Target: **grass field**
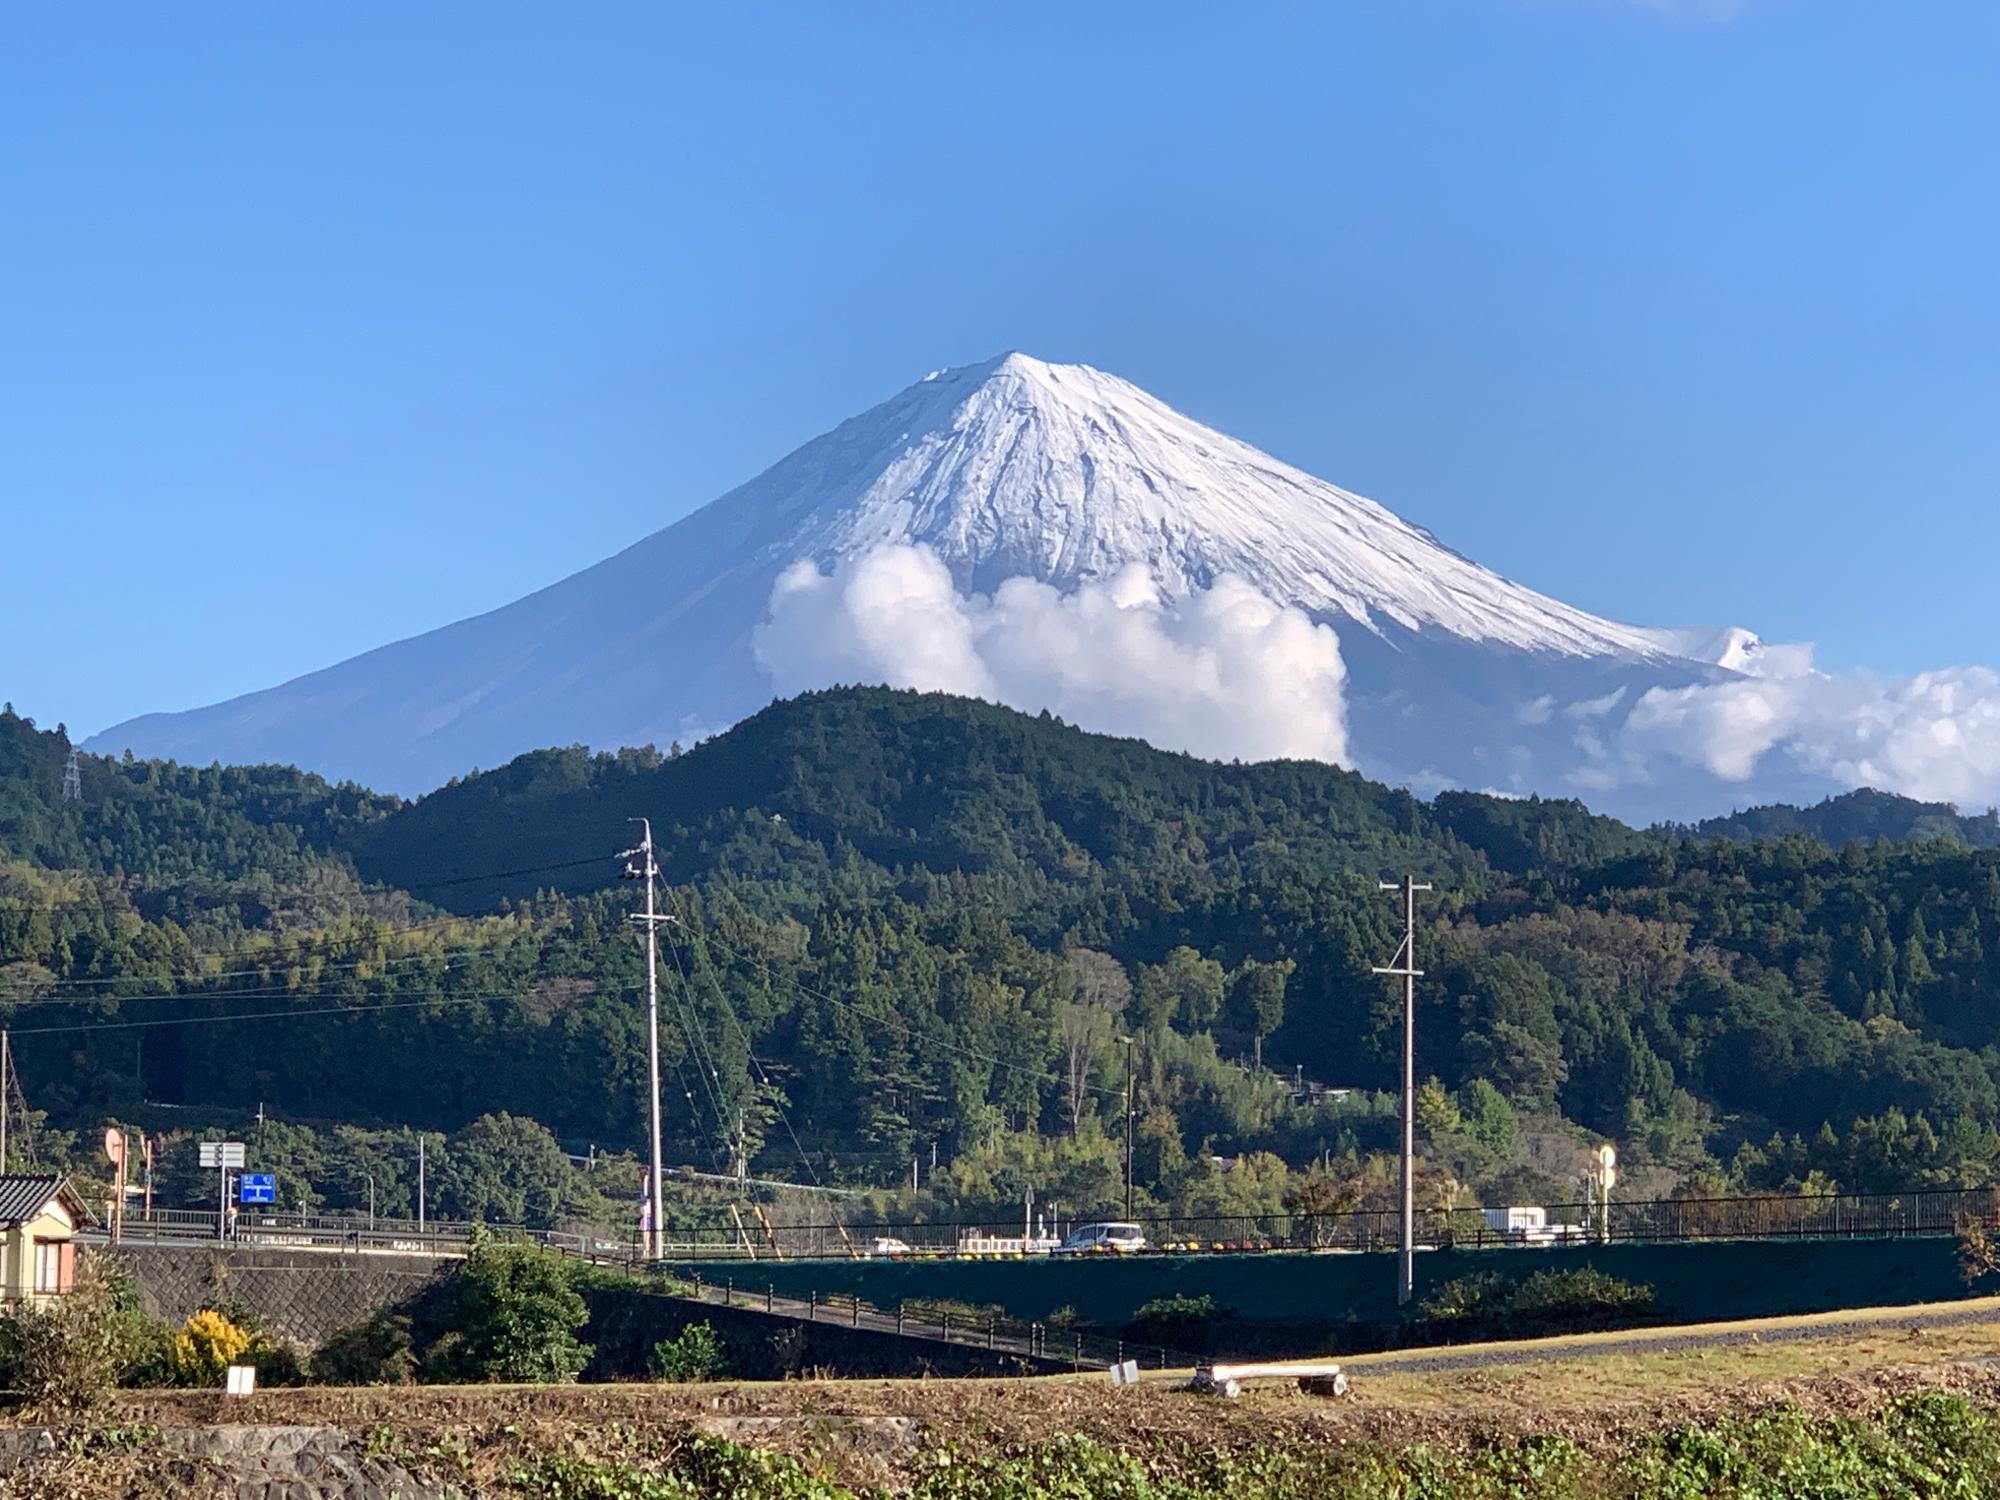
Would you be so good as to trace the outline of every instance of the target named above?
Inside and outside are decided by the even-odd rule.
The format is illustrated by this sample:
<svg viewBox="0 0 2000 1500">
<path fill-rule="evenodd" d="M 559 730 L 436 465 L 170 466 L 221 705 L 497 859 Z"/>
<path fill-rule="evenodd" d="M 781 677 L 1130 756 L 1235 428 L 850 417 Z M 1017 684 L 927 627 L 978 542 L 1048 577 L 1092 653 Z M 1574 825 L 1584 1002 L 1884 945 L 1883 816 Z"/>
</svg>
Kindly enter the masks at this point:
<svg viewBox="0 0 2000 1500">
<path fill-rule="evenodd" d="M 1283 1381 L 1254 1385 L 1233 1403 L 1185 1392 L 1190 1370 L 1147 1372 L 1138 1390 L 1114 1390 L 1103 1372 L 1010 1380 L 724 1382 L 708 1386 L 424 1387 L 405 1389 L 272 1391 L 235 1405 L 243 1421 L 450 1422 L 519 1410 L 536 1416 L 619 1417 L 639 1423 L 693 1421 L 723 1428 L 731 1417 L 906 1416 L 955 1436 L 1031 1434 L 1059 1421 L 1109 1434 L 1184 1429 L 1215 1433 L 1218 1440 L 1251 1438 L 1267 1419 L 1369 1427 L 1377 1414 L 1513 1426 L 1546 1415 L 1625 1404 L 1651 1409 L 1700 1400 L 1718 1388 L 1774 1388 L 1861 1381 L 1893 1372 L 1905 1380 L 1929 1372 L 1958 1384 L 1985 1384 L 1987 1356 L 2000 1361 L 2000 1297 L 1959 1303 L 1581 1335 L 1553 1339 L 1359 1356 L 1341 1362 L 1353 1381 L 1351 1394 L 1338 1400 L 1303 1396 Z M 181 1393 L 132 1393 L 124 1406 L 133 1415 L 159 1422 L 214 1412 L 213 1398 Z M 1397 1368 L 1424 1353 L 1493 1363 L 1431 1372 Z M 1632 1353 L 1628 1346 L 1640 1339 L 1663 1347 Z"/>
<path fill-rule="evenodd" d="M 701 1436 L 803 1460 L 814 1474 L 855 1491 L 905 1491 L 928 1456 L 946 1448 L 973 1463 L 1017 1462 L 1069 1434 L 1163 1474 L 1223 1458 L 1369 1451 L 1458 1455 L 1470 1462 L 1523 1441 L 1565 1440 L 1614 1464 L 1663 1432 L 1783 1407 L 1811 1420 L 1863 1423 L 1913 1391 L 1962 1395 L 1981 1412 L 2000 1412 L 2000 1298 L 1971 1302 L 1366 1356 L 1344 1362 L 1353 1384 L 1346 1398 L 1312 1397 L 1281 1381 L 1253 1386 L 1235 1401 L 1188 1392 L 1185 1371 L 1150 1373 L 1138 1388 L 1114 1389 L 1102 1373 L 1003 1380 L 723 1382 L 696 1386 L 443 1387 L 279 1390 L 229 1402 L 212 1393 L 128 1392 L 98 1426 L 127 1437 L 88 1463 L 47 1470 L 46 1489 L 23 1472 L 0 1484 L 8 1495 L 186 1495 L 229 1492 L 175 1486 L 210 1474 L 149 1459 L 134 1433 L 159 1441 L 220 1425 L 310 1428 L 343 1435 L 353 1452 L 392 1456 L 415 1474 L 493 1494 L 595 1494 L 595 1490 L 516 1488 L 524 1467 L 560 1459 L 631 1468 L 677 1462 Z M 1459 1361 L 1451 1368 L 1411 1368 L 1431 1356 Z M 73 1452 L 96 1451 L 81 1436 L 67 1440 Z"/>
</svg>

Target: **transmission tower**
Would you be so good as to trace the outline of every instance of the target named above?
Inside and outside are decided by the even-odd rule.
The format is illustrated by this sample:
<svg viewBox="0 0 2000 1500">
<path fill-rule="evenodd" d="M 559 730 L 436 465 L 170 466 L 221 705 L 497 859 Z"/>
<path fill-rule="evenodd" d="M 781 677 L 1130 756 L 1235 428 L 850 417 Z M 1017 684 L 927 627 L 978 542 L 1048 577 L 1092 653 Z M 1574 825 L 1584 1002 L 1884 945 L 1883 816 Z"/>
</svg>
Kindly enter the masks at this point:
<svg viewBox="0 0 2000 1500">
<path fill-rule="evenodd" d="M 76 748 L 72 747 L 69 751 L 65 767 L 62 785 L 62 802 L 67 803 L 77 803 L 81 801 L 82 793 L 80 773 L 79 754 Z"/>
</svg>

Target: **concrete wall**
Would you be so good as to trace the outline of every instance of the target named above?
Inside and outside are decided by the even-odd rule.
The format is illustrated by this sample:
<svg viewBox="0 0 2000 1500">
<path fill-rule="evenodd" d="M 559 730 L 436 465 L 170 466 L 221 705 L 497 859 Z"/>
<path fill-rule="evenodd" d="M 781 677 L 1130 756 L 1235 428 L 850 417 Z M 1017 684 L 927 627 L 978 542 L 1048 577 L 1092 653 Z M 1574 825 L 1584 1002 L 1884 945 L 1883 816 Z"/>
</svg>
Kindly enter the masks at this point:
<svg viewBox="0 0 2000 1500">
<path fill-rule="evenodd" d="M 1013 1317 L 1037 1320 L 1067 1306 L 1089 1325 L 1122 1325 L 1144 1303 L 1167 1295 L 1209 1296 L 1245 1323 L 1298 1329 L 1304 1342 L 1362 1347 L 1382 1342 L 1381 1330 L 1398 1322 L 1392 1254 L 1293 1254 L 1251 1255 L 1220 1254 L 1004 1261 L 793 1261 L 729 1267 L 738 1288 L 759 1290 L 769 1282 L 781 1293 L 854 1294 L 889 1310 L 905 1299 L 933 1298 L 1000 1307 Z M 1485 1271 L 1517 1276 L 1587 1266 L 1654 1289 L 1658 1313 L 1672 1320 L 1704 1321 L 1947 1300 L 1968 1295 L 1957 1271 L 1955 1240 L 1940 1238 L 1715 1242 L 1498 1250 L 1420 1251 L 1415 1264 L 1419 1300 L 1445 1282 Z M 724 1272 L 714 1265 L 686 1265 L 678 1274 L 717 1277 Z"/>
</svg>

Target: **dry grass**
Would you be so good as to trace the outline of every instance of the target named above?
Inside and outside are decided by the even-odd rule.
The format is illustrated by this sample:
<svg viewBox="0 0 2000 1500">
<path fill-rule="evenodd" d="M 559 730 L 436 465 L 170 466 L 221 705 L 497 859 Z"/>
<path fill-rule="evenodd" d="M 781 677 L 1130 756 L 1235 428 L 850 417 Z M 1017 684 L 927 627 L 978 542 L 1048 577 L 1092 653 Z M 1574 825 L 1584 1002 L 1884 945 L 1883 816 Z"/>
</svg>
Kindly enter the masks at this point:
<svg viewBox="0 0 2000 1500">
<path fill-rule="evenodd" d="M 972 1452 L 1020 1450 L 1059 1432 L 1084 1434 L 1115 1448 L 1171 1461 L 1190 1452 L 1372 1440 L 1457 1447 L 1521 1431 L 1562 1433 L 1590 1446 L 1623 1444 L 1666 1425 L 1783 1400 L 1826 1410 L 1866 1410 L 1911 1387 L 1943 1388 L 2000 1404 L 2000 1300 L 1941 1309 L 1902 1309 L 1652 1333 L 1719 1335 L 1744 1340 L 1716 1347 L 1637 1353 L 1609 1352 L 1631 1332 L 1497 1347 L 1511 1357 L 1529 1348 L 1562 1356 L 1542 1362 L 1423 1373 L 1373 1371 L 1399 1355 L 1367 1356 L 1347 1362 L 1355 1389 L 1344 1401 L 1310 1397 L 1283 1383 L 1251 1389 L 1235 1402 L 1197 1396 L 1183 1389 L 1186 1375 L 1151 1377 L 1138 1389 L 1114 1390 L 1102 1374 L 1017 1380 L 808 1381 L 696 1386 L 451 1387 L 274 1391 L 236 1402 L 208 1393 L 128 1393 L 111 1420 L 132 1427 L 265 1423 L 336 1427 L 410 1455 L 461 1454 L 462 1477 L 492 1485 L 527 1454 L 581 1448 L 600 1458 L 656 1458 L 702 1430 L 820 1460 L 852 1484 L 891 1484 L 908 1456 L 891 1427 L 865 1418 L 906 1418 L 925 1442 L 948 1440 Z M 1979 1320 L 1923 1329 L 1916 1320 L 1968 1311 Z M 1773 1342 L 1764 1335 L 1809 1327 L 1808 1338 Z"/>
</svg>

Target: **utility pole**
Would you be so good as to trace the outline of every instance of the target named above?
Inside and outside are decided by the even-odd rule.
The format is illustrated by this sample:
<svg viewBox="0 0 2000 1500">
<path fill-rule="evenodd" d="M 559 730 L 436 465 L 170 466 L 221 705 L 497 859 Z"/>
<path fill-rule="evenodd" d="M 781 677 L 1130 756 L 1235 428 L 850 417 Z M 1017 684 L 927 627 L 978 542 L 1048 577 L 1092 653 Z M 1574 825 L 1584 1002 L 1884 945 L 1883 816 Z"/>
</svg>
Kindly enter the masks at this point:
<svg viewBox="0 0 2000 1500">
<path fill-rule="evenodd" d="M 650 1136 L 650 1164 L 649 1185 L 650 1221 L 643 1240 L 647 1260 L 658 1260 L 662 1243 L 663 1187 L 657 975 L 657 927 L 668 919 L 655 912 L 655 886 L 658 873 L 649 819 L 635 818 L 642 826 L 642 842 L 635 848 L 622 852 L 628 862 L 623 876 L 645 882 L 645 911 L 630 918 L 644 929 L 646 943 Z M 629 862 L 637 855 L 639 864 Z"/>
<path fill-rule="evenodd" d="M 1122 1035 L 1119 1039 L 1126 1049 L 1127 1066 L 1124 1105 L 1124 1165 L 1125 1189 L 1124 1212 L 1129 1221 L 1134 1210 L 1133 1116 L 1135 1067 L 1135 1038 Z"/>
<path fill-rule="evenodd" d="M 1402 1067 L 1401 1219 L 1398 1276 L 1398 1305 L 1408 1304 L 1414 1293 L 1414 1104 L 1415 980 L 1423 972 L 1416 967 L 1416 895 L 1431 890 L 1431 885 L 1417 883 L 1408 874 L 1399 882 L 1380 882 L 1381 890 L 1398 892 L 1404 900 L 1404 937 L 1389 966 L 1375 966 L 1375 974 L 1402 977 L 1404 984 Z"/>
<path fill-rule="evenodd" d="M 8 1119 L 11 1108 L 11 1062 L 10 1039 L 6 1030 L 0 1030 L 0 1174 L 6 1172 L 8 1140 Z"/>
<path fill-rule="evenodd" d="M 424 1231 L 426 1215 L 426 1166 L 425 1137 L 420 1129 L 418 1136 L 418 1185 L 417 1220 L 419 1235 Z"/>
</svg>

